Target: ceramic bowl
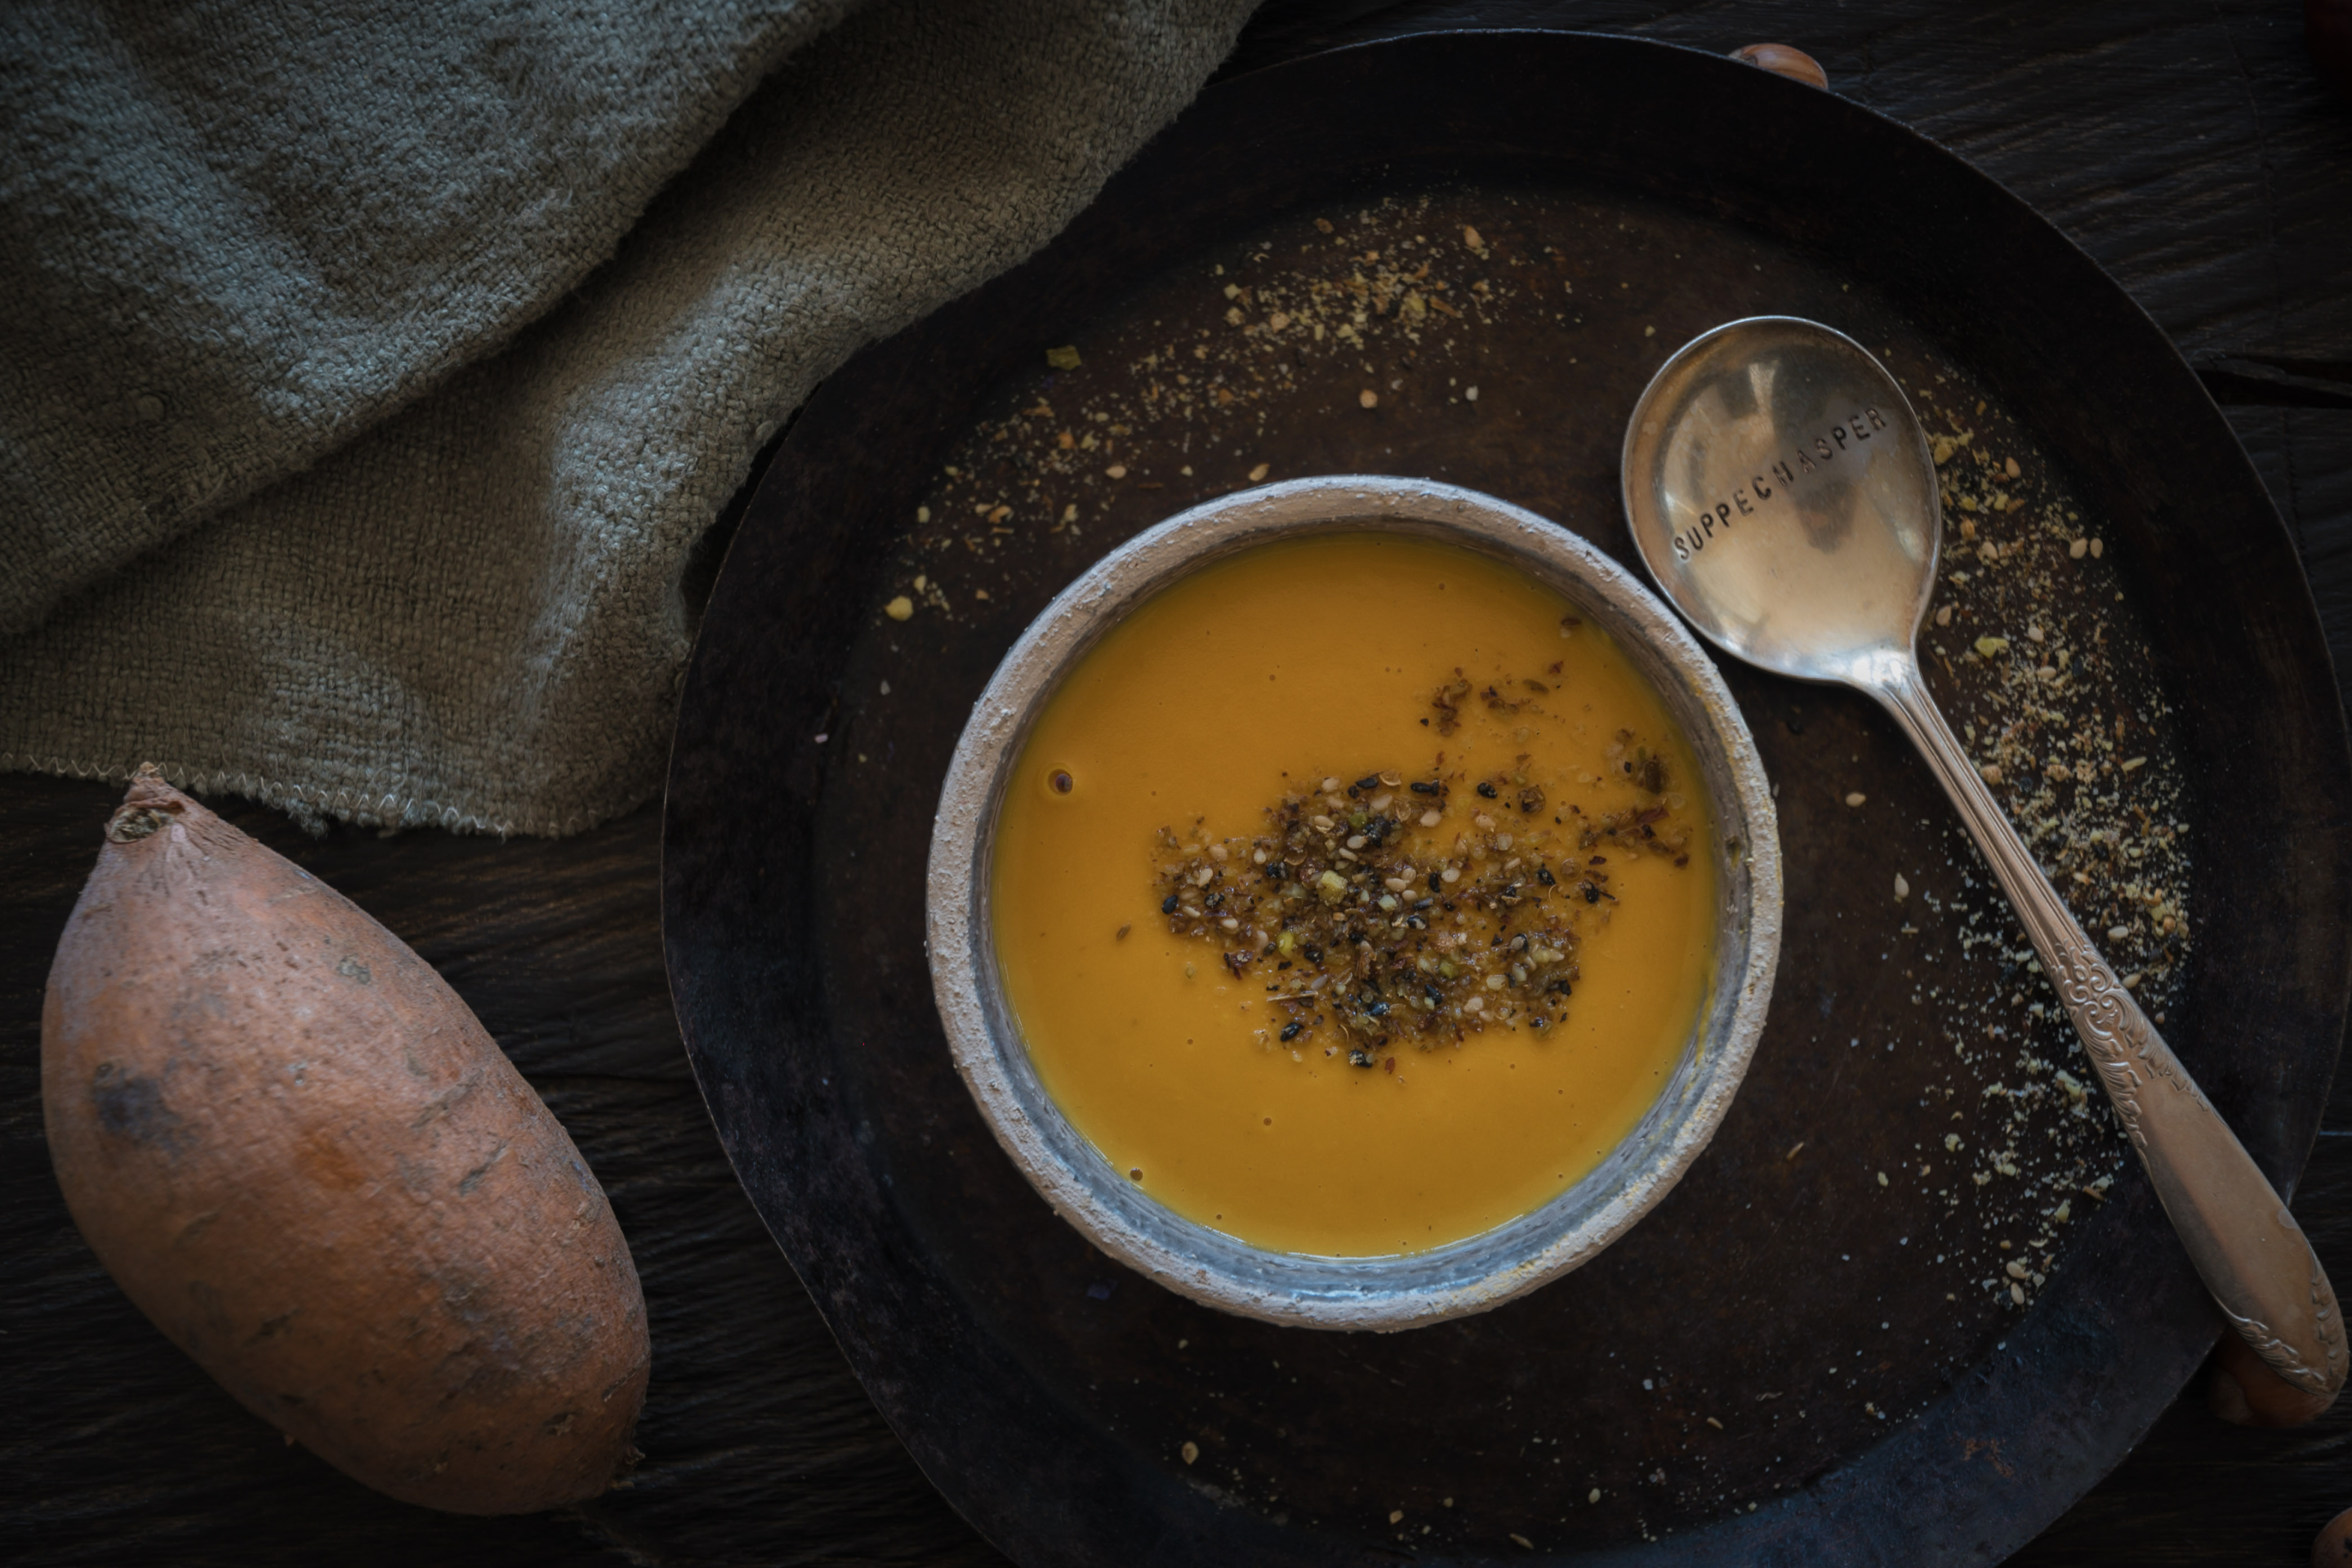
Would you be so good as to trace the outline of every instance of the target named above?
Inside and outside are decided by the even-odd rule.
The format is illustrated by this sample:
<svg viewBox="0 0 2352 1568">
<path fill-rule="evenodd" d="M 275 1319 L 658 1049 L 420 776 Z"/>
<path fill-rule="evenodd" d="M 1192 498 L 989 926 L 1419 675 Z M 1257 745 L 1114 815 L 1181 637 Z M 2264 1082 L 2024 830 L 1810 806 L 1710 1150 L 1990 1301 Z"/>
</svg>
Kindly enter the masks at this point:
<svg viewBox="0 0 2352 1568">
<path fill-rule="evenodd" d="M 1585 1264 L 1654 1206 L 1703 1152 L 1738 1090 L 1766 1016 L 1779 946 L 1782 899 L 1777 825 L 1770 792 L 1748 731 L 1717 668 L 1682 623 L 1634 576 L 1576 534 L 1493 497 L 1433 482 L 1343 475 L 1297 480 L 1228 495 L 1179 514 L 1114 550 L 1057 596 L 1019 638 L 976 703 L 946 776 L 929 858 L 928 939 L 935 996 L 957 1066 L 1001 1146 L 1056 1213 L 1108 1254 L 1166 1287 L 1217 1309 L 1283 1324 L 1339 1330 L 1401 1330 L 1489 1310 Z M 1496 558 L 1559 592 L 1614 638 L 1654 688 L 1692 746 L 1719 831 L 1712 846 L 1720 898 L 1711 994 L 1663 1091 L 1637 1125 L 1593 1171 L 1549 1202 L 1491 1230 L 1423 1252 L 1392 1257 L 1328 1258 L 1264 1249 L 1178 1215 L 1124 1177 L 1069 1121 L 1042 1086 L 1004 994 L 993 942 L 989 875 L 1000 805 L 1030 727 L 1067 672 L 1129 612 L 1185 575 L 1244 549 L 1307 533 L 1367 531 L 1432 537 Z"/>
</svg>

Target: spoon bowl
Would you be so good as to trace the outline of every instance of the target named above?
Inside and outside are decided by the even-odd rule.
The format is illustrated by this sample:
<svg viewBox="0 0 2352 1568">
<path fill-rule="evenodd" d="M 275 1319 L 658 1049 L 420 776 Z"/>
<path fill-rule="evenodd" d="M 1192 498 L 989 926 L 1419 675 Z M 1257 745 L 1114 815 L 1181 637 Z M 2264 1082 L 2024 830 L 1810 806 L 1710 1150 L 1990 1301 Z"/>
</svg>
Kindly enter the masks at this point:
<svg viewBox="0 0 2352 1568">
<path fill-rule="evenodd" d="M 1731 321 L 1695 340 L 1667 360 L 1635 405 L 1623 448 L 1622 483 L 1630 531 L 1664 595 L 1717 647 L 1779 675 L 1851 685 L 1879 702 L 1922 751 L 2009 897 L 2192 1262 L 2232 1327 L 2278 1377 L 2310 1394 L 2334 1397 L 2348 1366 L 2337 1304 L 2318 1258 L 2274 1190 L 2082 928 L 2009 821 L 1928 693 L 1915 647 L 1934 589 L 1941 516 L 1934 460 L 1916 416 L 1895 379 L 1857 342 L 1822 324 L 1784 316 Z"/>
<path fill-rule="evenodd" d="M 1840 332 L 1798 318 L 1761 317 L 1729 323 L 1680 351 L 1654 378 L 1628 429 L 1622 456 L 1628 517 L 1645 563 L 1673 602 L 1712 642 L 1750 663 L 1797 679 L 1846 681 L 1895 654 L 1907 658 L 1932 594 L 1941 528 L 1933 457 L 1900 389 L 1865 349 Z"/>
</svg>

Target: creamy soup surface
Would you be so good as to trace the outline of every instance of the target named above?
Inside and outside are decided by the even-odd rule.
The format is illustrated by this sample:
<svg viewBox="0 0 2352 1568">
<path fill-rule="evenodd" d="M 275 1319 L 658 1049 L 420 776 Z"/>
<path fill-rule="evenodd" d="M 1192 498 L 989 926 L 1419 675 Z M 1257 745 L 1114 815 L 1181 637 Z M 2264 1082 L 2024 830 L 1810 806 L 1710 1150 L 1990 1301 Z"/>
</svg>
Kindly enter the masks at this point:
<svg viewBox="0 0 2352 1568">
<path fill-rule="evenodd" d="M 1500 563 L 1438 542 L 1367 531 L 1262 545 L 1186 578 L 1134 612 L 1076 668 L 1032 729 L 1003 807 L 992 868 L 996 952 L 1019 1027 L 1049 1094 L 1115 1168 L 1176 1213 L 1261 1247 L 1329 1257 L 1412 1253 L 1475 1235 L 1539 1205 L 1587 1173 L 1641 1120 L 1681 1056 L 1706 997 L 1717 892 L 1704 793 L 1687 745 L 1623 652 L 1558 595 Z"/>
</svg>

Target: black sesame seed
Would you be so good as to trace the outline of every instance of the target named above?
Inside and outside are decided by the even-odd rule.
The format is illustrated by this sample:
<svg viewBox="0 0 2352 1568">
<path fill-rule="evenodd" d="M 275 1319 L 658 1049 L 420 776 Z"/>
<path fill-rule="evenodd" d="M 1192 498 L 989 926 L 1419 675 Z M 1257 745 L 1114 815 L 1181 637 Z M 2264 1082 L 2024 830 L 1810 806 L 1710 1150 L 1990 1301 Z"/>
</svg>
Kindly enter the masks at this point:
<svg viewBox="0 0 2352 1568">
<path fill-rule="evenodd" d="M 1476 793 L 1481 796 L 1487 799 L 1493 799 L 1497 798 L 1498 793 L 1492 782 L 1482 782 L 1476 785 Z"/>
<path fill-rule="evenodd" d="M 1295 1039 L 1302 1031 L 1304 1024 L 1294 1021 L 1286 1026 L 1280 1033 L 1280 1039 L 1286 1042 Z"/>
<path fill-rule="evenodd" d="M 1358 791 L 1370 791 L 1376 787 L 1380 782 L 1377 774 L 1367 776 L 1357 781 L 1353 788 Z"/>
<path fill-rule="evenodd" d="M 1180 903 L 1180 896 L 1175 894 L 1171 894 L 1163 901 L 1160 907 L 1162 914 L 1173 914 L 1178 910 Z"/>
<path fill-rule="evenodd" d="M 1597 904 L 1601 897 L 1600 891 L 1591 881 L 1580 884 L 1580 890 L 1589 904 Z"/>
<path fill-rule="evenodd" d="M 1435 795 L 1441 793 L 1444 784 L 1437 781 L 1414 781 L 1408 786 L 1412 793 L 1423 795 Z"/>
<path fill-rule="evenodd" d="M 1543 885 L 1549 887 L 1557 885 L 1557 879 L 1548 868 L 1538 866 L 1537 872 L 1538 880 Z"/>
<path fill-rule="evenodd" d="M 1319 964 L 1323 961 L 1324 953 L 1320 947 L 1311 943 L 1304 945 L 1303 951 L 1309 961 Z"/>
</svg>

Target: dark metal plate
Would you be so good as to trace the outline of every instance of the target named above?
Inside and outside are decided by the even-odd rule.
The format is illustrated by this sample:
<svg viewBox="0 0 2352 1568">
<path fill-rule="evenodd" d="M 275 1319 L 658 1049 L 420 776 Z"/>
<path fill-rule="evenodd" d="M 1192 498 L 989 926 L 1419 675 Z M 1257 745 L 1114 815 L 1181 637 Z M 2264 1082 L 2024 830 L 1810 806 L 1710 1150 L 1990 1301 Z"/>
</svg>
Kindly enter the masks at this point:
<svg viewBox="0 0 2352 1568">
<path fill-rule="evenodd" d="M 1693 1176 L 1595 1265 L 1488 1316 L 1391 1337 L 1323 1335 L 1225 1319 L 1120 1273 L 1036 1200 L 983 1131 L 940 1038 L 921 945 L 923 864 L 939 780 L 973 697 L 1027 619 L 1100 552 L 1193 500 L 1267 478 L 1338 470 L 1424 474 L 1487 489 L 1560 521 L 1630 563 L 1614 478 L 1624 411 L 1671 348 L 1722 319 L 1769 310 L 1819 317 L 1880 349 L 1943 435 L 1950 532 L 1930 675 L 2076 902 L 2274 1181 L 2290 1184 L 2314 1133 L 2346 1017 L 2350 769 L 2326 647 L 2290 542 L 2224 422 L 2158 330 L 2090 262 L 2015 199 L 1926 141 L 1852 104 L 1722 60 L 1648 43 L 1553 33 L 1429 36 L 1317 58 L 1218 86 L 1040 258 L 855 361 L 811 403 L 760 486 L 717 582 L 684 694 L 667 806 L 664 931 L 688 1049 L 735 1168 L 880 1407 L 950 1501 L 1028 1563 L 1611 1560 L 1988 1562 L 2021 1544 L 2119 1459 L 2195 1369 L 2219 1324 L 2097 1100 L 2075 1102 L 2071 1037 L 1925 770 L 1861 699 L 1727 669 L 1780 790 L 1790 915 L 1771 1023 L 1742 1097 Z"/>
</svg>

